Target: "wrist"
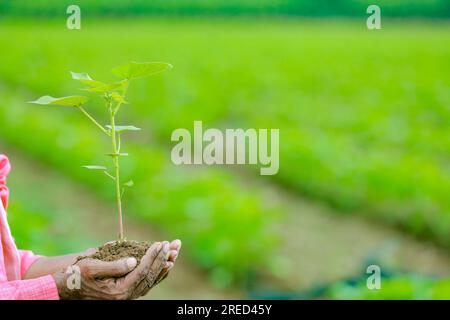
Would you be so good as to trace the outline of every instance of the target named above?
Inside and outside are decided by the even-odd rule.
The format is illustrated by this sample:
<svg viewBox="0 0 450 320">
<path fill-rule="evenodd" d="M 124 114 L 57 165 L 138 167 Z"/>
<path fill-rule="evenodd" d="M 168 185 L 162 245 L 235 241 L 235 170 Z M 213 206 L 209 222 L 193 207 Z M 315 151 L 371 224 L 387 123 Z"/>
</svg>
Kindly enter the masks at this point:
<svg viewBox="0 0 450 320">
<path fill-rule="evenodd" d="M 52 274 L 52 276 L 56 284 L 56 285 L 60 299 L 63 300 L 74 299 L 73 290 L 69 290 L 69 289 L 67 285 L 67 278 L 68 280 L 67 274 L 63 271 L 62 271 Z"/>
</svg>

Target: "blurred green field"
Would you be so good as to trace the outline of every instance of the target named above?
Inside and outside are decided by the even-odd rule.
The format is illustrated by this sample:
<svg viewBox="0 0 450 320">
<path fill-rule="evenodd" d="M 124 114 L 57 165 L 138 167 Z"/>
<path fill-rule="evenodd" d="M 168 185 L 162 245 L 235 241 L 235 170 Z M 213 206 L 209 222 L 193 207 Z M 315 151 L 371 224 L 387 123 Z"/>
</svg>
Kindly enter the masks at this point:
<svg viewBox="0 0 450 320">
<path fill-rule="evenodd" d="M 74 3 L 70 0 L 35 0 L 31 2 L 27 0 L 5 0 L 0 3 L 0 13 L 9 16 L 59 17 L 69 5 L 78 4 L 89 17 L 109 15 L 125 16 L 160 15 L 209 16 L 248 15 L 252 16 L 259 15 L 316 16 L 361 16 L 369 5 L 374 3 L 370 0 L 240 0 L 154 0 L 150 1 L 144 0 L 110 0 L 106 1 L 90 0 L 78 0 Z M 383 16 L 408 17 L 450 17 L 450 3 L 446 0 L 379 0 L 375 3 L 383 8 Z"/>
<path fill-rule="evenodd" d="M 450 280 L 438 281 L 434 279 L 427 279 L 412 275 L 409 276 L 401 276 L 388 279 L 383 282 L 383 290 L 368 290 L 364 281 L 355 284 L 343 283 L 337 283 L 328 289 L 327 296 L 332 299 L 347 299 L 381 300 L 379 299 L 387 300 L 391 299 L 398 300 L 448 300 L 450 293 Z"/>
<path fill-rule="evenodd" d="M 127 61 L 167 61 L 175 66 L 170 72 L 137 83 L 131 88 L 130 101 L 121 124 L 131 123 L 145 129 L 143 134 L 129 136 L 126 149 L 132 156 L 125 160 L 125 175 L 133 177 L 137 186 L 126 198 L 126 213 L 162 226 L 170 234 L 184 239 L 199 264 L 211 271 L 211 277 L 224 285 L 240 277 L 253 266 L 275 268 L 277 261 L 267 255 L 277 242 L 270 227 L 273 219 L 282 219 L 284 208 L 272 207 L 270 199 L 262 197 L 258 186 L 242 184 L 241 177 L 257 182 L 269 180 L 293 192 L 326 203 L 342 212 L 363 214 L 376 221 L 397 226 L 418 237 L 424 237 L 446 248 L 450 247 L 450 166 L 450 30 L 448 22 L 385 22 L 381 32 L 368 32 L 363 22 L 353 21 L 246 20 L 151 19 L 121 21 L 99 20 L 83 22 L 82 31 L 68 31 L 62 21 L 27 21 L 5 20 L 0 23 L 0 134 L 3 139 L 37 157 L 83 183 L 105 198 L 113 198 L 112 187 L 108 181 L 80 168 L 84 164 L 108 162 L 101 154 L 109 150 L 108 142 L 98 138 L 97 132 L 76 112 L 26 105 L 24 102 L 49 93 L 55 96 L 75 94 L 80 86 L 70 79 L 69 71 L 87 72 L 97 80 L 113 81 L 108 70 Z M 280 173 L 272 178 L 258 176 L 258 168 L 249 168 L 241 172 L 229 167 L 175 167 L 170 160 L 170 133 L 177 128 L 192 128 L 193 120 L 202 120 L 205 127 L 232 128 L 280 128 Z M 90 111 L 101 118 L 101 101 L 89 105 Z"/>
</svg>

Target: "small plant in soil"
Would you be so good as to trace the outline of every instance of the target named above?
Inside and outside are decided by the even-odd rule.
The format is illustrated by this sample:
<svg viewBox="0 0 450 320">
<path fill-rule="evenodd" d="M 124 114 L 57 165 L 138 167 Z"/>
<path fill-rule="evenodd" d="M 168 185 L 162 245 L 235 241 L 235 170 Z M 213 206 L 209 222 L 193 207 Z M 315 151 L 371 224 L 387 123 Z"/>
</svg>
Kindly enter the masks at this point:
<svg viewBox="0 0 450 320">
<path fill-rule="evenodd" d="M 122 151 L 122 143 L 121 136 L 127 132 L 142 130 L 134 125 L 118 125 L 116 121 L 119 111 L 124 110 L 122 106 L 128 104 L 126 98 L 129 85 L 133 80 L 147 76 L 156 74 L 171 68 L 171 64 L 158 62 L 148 62 L 142 63 L 132 62 L 118 67 L 111 71 L 121 79 L 112 83 L 107 83 L 92 79 L 87 73 L 79 73 L 71 72 L 72 78 L 85 86 L 82 90 L 97 94 L 104 102 L 105 108 L 109 121 L 108 125 L 101 125 L 88 111 L 85 107 L 90 98 L 80 95 L 75 95 L 56 98 L 51 96 L 43 96 L 29 103 L 41 105 L 68 107 L 78 110 L 99 129 L 100 133 L 109 139 L 111 143 L 111 151 L 105 155 L 112 159 L 110 167 L 102 165 L 85 165 L 84 168 L 91 170 L 102 172 L 115 184 L 115 196 L 118 213 L 118 240 L 105 244 L 94 254 L 89 257 L 107 261 L 111 261 L 125 257 L 134 256 L 139 262 L 149 246 L 148 242 L 129 241 L 124 237 L 122 201 L 126 188 L 130 188 L 134 184 L 132 180 L 122 182 L 120 175 L 120 158 L 129 155 Z"/>
</svg>

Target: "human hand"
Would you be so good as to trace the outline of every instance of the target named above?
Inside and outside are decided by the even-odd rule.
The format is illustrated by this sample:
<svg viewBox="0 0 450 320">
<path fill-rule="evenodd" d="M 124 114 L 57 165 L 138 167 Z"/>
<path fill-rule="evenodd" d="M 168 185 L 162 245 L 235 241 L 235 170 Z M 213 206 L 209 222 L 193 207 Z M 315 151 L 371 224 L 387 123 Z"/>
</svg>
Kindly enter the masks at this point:
<svg viewBox="0 0 450 320">
<path fill-rule="evenodd" d="M 141 260 L 140 264 L 136 267 L 137 262 L 135 258 L 127 258 L 110 262 L 106 262 L 87 258 L 79 261 L 74 265 L 79 268 L 79 288 L 69 288 L 68 281 L 70 276 L 63 271 L 53 274 L 61 299 L 100 299 L 117 300 L 134 299 L 146 293 L 163 278 L 171 267 L 168 263 L 168 259 L 171 255 L 169 243 L 160 243 L 156 242 L 151 246 Z"/>
<path fill-rule="evenodd" d="M 155 285 L 162 281 L 163 280 L 168 276 L 169 272 L 173 267 L 176 260 L 179 255 L 181 248 L 182 244 L 181 240 L 177 239 L 169 243 L 168 241 L 163 241 L 163 245 L 168 243 L 169 247 L 169 253 L 168 255 L 166 264 L 163 270 L 158 276 Z M 91 250 L 98 250 L 95 248 L 91 249 L 86 250 L 87 255 L 92 254 Z M 151 288 L 147 288 L 147 290 L 142 290 L 142 294 L 140 295 L 145 295 L 148 291 Z M 107 244 L 114 243 L 117 241 L 112 241 L 105 243 Z M 144 283 L 140 286 L 144 287 Z"/>
<path fill-rule="evenodd" d="M 151 278 L 147 281 L 142 281 L 136 289 L 135 294 L 132 298 L 133 299 L 146 295 L 154 286 L 158 284 L 167 277 L 170 271 L 173 267 L 176 260 L 179 255 L 180 250 L 182 245 L 181 241 L 177 239 L 170 243 L 166 241 L 163 242 L 163 245 L 168 247 L 169 251 L 167 255 L 167 261 L 164 268 L 156 278 L 154 281 L 151 273 L 148 275 Z"/>
<path fill-rule="evenodd" d="M 169 272 L 173 267 L 176 260 L 179 255 L 181 248 L 182 244 L 180 240 L 178 239 L 177 239 L 172 241 L 169 245 L 169 252 L 168 261 L 159 279 L 158 283 L 163 280 L 168 276 Z"/>
</svg>

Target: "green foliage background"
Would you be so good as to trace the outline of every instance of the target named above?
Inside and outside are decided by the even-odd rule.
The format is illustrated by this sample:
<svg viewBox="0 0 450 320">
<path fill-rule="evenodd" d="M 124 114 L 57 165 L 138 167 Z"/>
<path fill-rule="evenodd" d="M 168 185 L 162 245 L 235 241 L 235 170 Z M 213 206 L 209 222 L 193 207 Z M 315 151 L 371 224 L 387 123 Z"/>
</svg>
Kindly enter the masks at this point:
<svg viewBox="0 0 450 320">
<path fill-rule="evenodd" d="M 1 0 L 0 5 L 0 13 L 11 15 L 58 16 L 65 11 L 68 5 L 76 4 L 84 8 L 87 16 L 106 15 L 143 15 L 147 14 L 186 15 L 282 15 L 305 16 L 359 16 L 370 4 L 377 4 L 383 8 L 383 15 L 399 17 L 403 16 L 424 17 L 450 17 L 450 2 L 446 0 L 380 0 L 376 1 L 364 0 L 317 0 L 313 1 L 307 0 L 150 0 L 113 0 L 103 1 L 81 0 L 74 1 L 70 0 Z"/>
<path fill-rule="evenodd" d="M 144 15 L 131 20 L 83 19 L 81 32 L 67 30 L 64 25 L 66 1 L 17 1 L 0 1 L 0 13 L 7 17 L 0 24 L 0 134 L 2 139 L 82 184 L 104 199 L 114 200 L 110 182 L 82 169 L 80 165 L 107 162 L 98 149 L 108 151 L 108 145 L 78 113 L 30 106 L 23 102 L 48 93 L 59 96 L 75 93 L 79 85 L 70 79 L 69 71 L 88 72 L 98 80 L 113 81 L 108 70 L 126 61 L 168 61 L 176 67 L 170 72 L 136 84 L 130 93 L 130 103 L 120 124 L 134 124 L 147 130 L 143 135 L 131 135 L 126 142 L 127 151 L 132 155 L 125 163 L 125 175 L 133 178 L 137 187 L 126 197 L 126 213 L 143 222 L 161 226 L 169 236 L 182 238 L 191 250 L 191 259 L 207 271 L 216 285 L 225 286 L 241 281 L 253 269 L 277 269 L 277 236 L 272 229 L 272 224 L 283 219 L 286 207 L 274 206 L 258 184 L 262 181 L 335 208 L 336 213 L 360 214 L 382 224 L 395 226 L 420 239 L 425 239 L 447 250 L 450 246 L 450 176 L 449 164 L 450 136 L 450 29 L 448 20 L 405 21 L 383 20 L 383 31 L 368 33 L 365 24 L 367 1 L 293 1 L 287 0 L 245 1 L 77 1 L 69 4 L 80 4 L 85 18 L 103 15 Z M 193 120 L 202 120 L 205 127 L 232 128 L 281 128 L 280 173 L 272 178 L 261 178 L 256 167 L 246 168 L 242 172 L 216 167 L 175 167 L 170 160 L 170 133 L 177 128 L 192 128 Z M 14 202 L 16 238 L 24 247 L 40 243 L 43 253 L 55 254 L 79 248 L 87 242 L 55 244 L 44 229 L 61 215 L 30 196 Z M 446 18 L 450 15 L 449 1 L 397 1 L 377 1 L 386 16 Z M 143 16 L 162 13 L 181 15 L 264 15 L 264 19 L 243 20 L 238 18 L 180 19 Z M 388 297 L 415 298 L 415 294 L 405 294 L 402 290 L 410 285 L 416 289 L 417 280 L 406 277 L 391 282 Z M 337 298 L 354 297 L 374 298 L 362 289 L 350 289 L 338 283 L 327 295 Z M 287 15 L 296 16 L 354 16 L 360 20 L 322 20 L 282 19 L 266 15 Z M 431 287 L 438 286 L 438 293 L 426 298 L 449 297 L 448 285 L 424 279 Z M 101 117 L 101 103 L 94 100 L 89 106 L 91 112 Z M 18 20 L 17 16 L 58 17 L 50 20 Z M 243 178 L 257 183 L 244 185 Z"/>
</svg>

